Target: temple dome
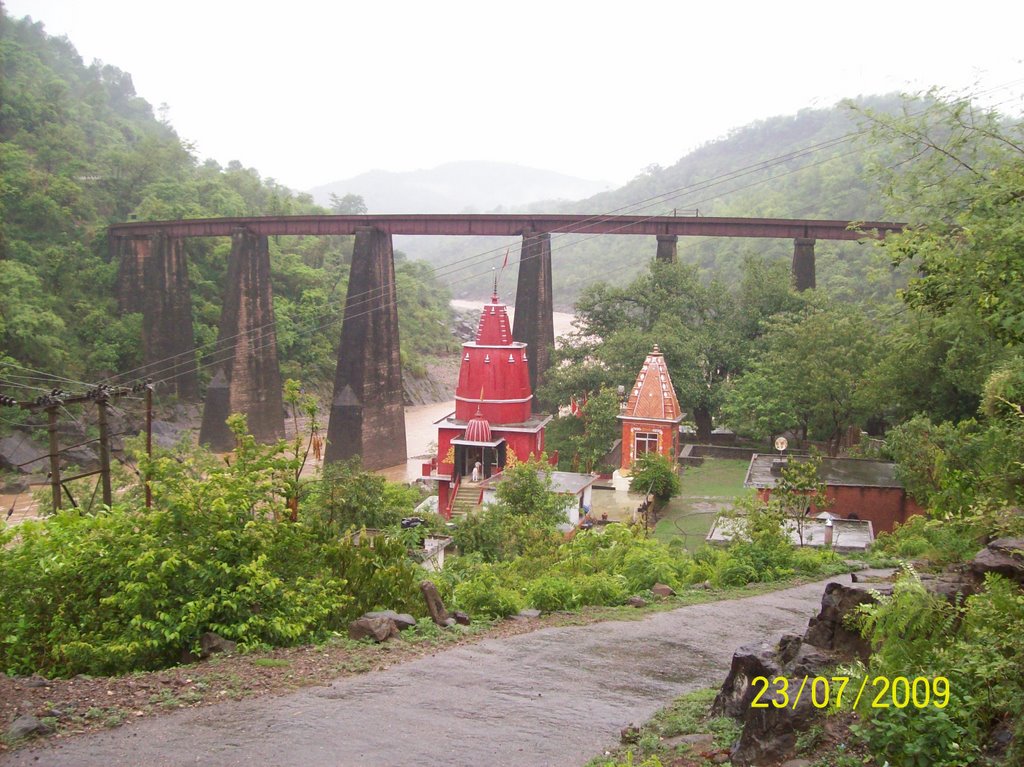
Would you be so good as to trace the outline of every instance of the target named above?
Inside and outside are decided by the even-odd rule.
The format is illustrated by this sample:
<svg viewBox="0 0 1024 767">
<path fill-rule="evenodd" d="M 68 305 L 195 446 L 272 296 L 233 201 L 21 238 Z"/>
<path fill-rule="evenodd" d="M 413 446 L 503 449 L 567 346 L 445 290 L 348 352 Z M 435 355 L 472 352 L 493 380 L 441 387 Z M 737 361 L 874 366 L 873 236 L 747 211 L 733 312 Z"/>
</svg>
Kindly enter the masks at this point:
<svg viewBox="0 0 1024 767">
<path fill-rule="evenodd" d="M 532 399 L 526 344 L 513 340 L 506 306 L 495 292 L 490 303 L 483 306 L 475 340 L 462 344 L 462 360 L 455 395 L 457 421 L 469 422 L 474 416 L 474 411 L 479 410 L 481 416 L 496 426 L 523 423 L 530 419 Z"/>
<path fill-rule="evenodd" d="M 490 443 L 492 440 L 492 436 L 490 423 L 484 418 L 478 407 L 476 414 L 467 424 L 464 436 L 465 441 L 481 443 Z"/>
</svg>

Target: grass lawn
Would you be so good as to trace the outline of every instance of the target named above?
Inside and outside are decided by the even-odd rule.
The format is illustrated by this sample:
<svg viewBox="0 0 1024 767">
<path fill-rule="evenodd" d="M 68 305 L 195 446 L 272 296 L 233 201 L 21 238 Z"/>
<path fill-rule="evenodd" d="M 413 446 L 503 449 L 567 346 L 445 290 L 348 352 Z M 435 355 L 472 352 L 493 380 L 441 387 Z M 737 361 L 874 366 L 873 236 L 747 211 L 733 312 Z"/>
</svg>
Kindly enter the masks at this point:
<svg viewBox="0 0 1024 767">
<path fill-rule="evenodd" d="M 721 459 L 707 459 L 700 467 L 687 467 L 682 476 L 682 494 L 671 500 L 654 530 L 654 536 L 667 543 L 680 536 L 684 538 L 687 549 L 693 551 L 703 545 L 706 534 L 720 511 L 731 506 L 732 499 L 748 492 L 742 485 L 750 462 L 743 460 Z"/>
</svg>

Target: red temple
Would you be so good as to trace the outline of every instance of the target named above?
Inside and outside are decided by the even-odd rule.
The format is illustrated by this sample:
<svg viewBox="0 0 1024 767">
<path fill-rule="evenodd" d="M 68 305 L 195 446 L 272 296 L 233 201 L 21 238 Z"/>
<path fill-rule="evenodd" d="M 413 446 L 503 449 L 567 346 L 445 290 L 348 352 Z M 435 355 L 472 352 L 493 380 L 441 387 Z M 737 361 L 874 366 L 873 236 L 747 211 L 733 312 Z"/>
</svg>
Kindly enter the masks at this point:
<svg viewBox="0 0 1024 767">
<path fill-rule="evenodd" d="M 525 461 L 544 452 L 544 429 L 552 416 L 533 414 L 532 409 L 533 396 L 529 379 L 527 344 L 513 340 L 506 306 L 494 292 L 490 303 L 483 307 L 475 341 L 462 344 L 462 361 L 455 395 L 456 407 L 455 412 L 438 422 L 438 452 L 425 475 L 438 483 L 438 509 L 445 516 L 451 515 L 451 500 L 462 481 L 471 482 L 475 465 L 480 463 L 478 480 L 483 480 L 503 470 L 510 459 Z"/>
<path fill-rule="evenodd" d="M 656 452 L 672 459 L 679 454 L 679 426 L 683 417 L 663 355 L 656 344 L 643 364 L 619 418 L 622 425 L 622 439 L 621 470 L 626 471 L 638 457 L 649 452 Z"/>
</svg>

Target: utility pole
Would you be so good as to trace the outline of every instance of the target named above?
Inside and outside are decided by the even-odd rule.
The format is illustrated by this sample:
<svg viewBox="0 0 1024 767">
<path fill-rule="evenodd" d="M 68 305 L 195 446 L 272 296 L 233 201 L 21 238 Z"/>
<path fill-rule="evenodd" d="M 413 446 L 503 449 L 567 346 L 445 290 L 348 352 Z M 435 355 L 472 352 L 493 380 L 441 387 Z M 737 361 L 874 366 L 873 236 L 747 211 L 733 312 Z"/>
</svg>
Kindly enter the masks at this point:
<svg viewBox="0 0 1024 767">
<path fill-rule="evenodd" d="M 57 420 L 57 406 L 51 404 L 46 410 L 48 417 L 50 476 L 52 495 L 52 511 L 56 514 L 61 508 L 61 486 L 59 460 L 58 425 Z"/>
<path fill-rule="evenodd" d="M 151 462 L 152 456 L 152 425 L 153 417 L 152 404 L 153 386 L 147 383 L 145 390 L 146 416 L 146 447 L 147 457 Z M 146 508 L 152 508 L 152 491 L 149 479 L 149 470 L 147 466 L 146 476 L 144 478 Z"/>
<path fill-rule="evenodd" d="M 108 507 L 112 502 L 112 493 L 110 471 L 110 438 L 107 420 L 107 411 L 110 399 L 125 396 L 145 390 L 147 411 L 147 452 L 151 457 L 152 407 L 152 385 L 147 382 L 113 388 L 106 385 L 100 385 L 81 395 L 72 395 L 60 389 L 56 389 L 31 401 L 20 401 L 5 395 L 0 395 L 0 407 L 17 407 L 32 412 L 45 411 L 48 416 L 50 479 L 52 494 L 52 509 L 54 513 L 61 509 L 62 480 L 60 473 L 57 410 L 62 406 L 95 401 L 98 406 L 100 457 L 101 467 L 99 471 L 92 471 L 66 478 L 66 481 L 83 478 L 98 473 L 102 474 L 103 500 Z M 151 503 L 148 481 L 146 482 L 147 506 Z"/>
<path fill-rule="evenodd" d="M 103 386 L 96 397 L 98 412 L 100 469 L 104 504 L 109 507 L 112 503 L 112 496 L 110 470 L 110 454 L 109 435 L 107 418 L 108 398 L 107 390 Z"/>
</svg>

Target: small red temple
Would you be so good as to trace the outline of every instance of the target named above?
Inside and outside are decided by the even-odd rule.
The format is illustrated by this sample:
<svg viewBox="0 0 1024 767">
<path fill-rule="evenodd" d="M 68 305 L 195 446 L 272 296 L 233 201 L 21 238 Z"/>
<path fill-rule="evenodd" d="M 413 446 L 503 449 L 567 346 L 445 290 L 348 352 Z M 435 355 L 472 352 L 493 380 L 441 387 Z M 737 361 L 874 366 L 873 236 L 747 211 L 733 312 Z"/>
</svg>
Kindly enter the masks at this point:
<svg viewBox="0 0 1024 767">
<path fill-rule="evenodd" d="M 630 392 L 627 402 L 618 417 L 622 424 L 621 470 L 627 471 L 636 458 L 649 452 L 656 452 L 672 459 L 679 454 L 679 427 L 683 417 L 664 357 L 656 344 L 647 357 Z"/>
<path fill-rule="evenodd" d="M 423 474 L 438 483 L 438 506 L 440 513 L 450 517 L 452 499 L 462 481 L 472 481 L 474 468 L 480 463 L 478 480 L 482 481 L 503 470 L 510 458 L 522 461 L 545 452 L 544 429 L 552 416 L 532 413 L 533 396 L 529 379 L 527 344 L 513 341 L 506 305 L 500 301 L 496 290 L 489 303 L 483 307 L 475 340 L 462 345 L 462 361 L 455 395 L 456 407 L 455 412 L 438 422 L 438 454 Z"/>
</svg>

